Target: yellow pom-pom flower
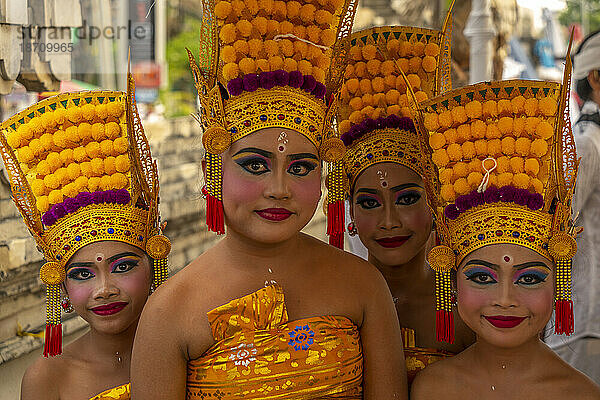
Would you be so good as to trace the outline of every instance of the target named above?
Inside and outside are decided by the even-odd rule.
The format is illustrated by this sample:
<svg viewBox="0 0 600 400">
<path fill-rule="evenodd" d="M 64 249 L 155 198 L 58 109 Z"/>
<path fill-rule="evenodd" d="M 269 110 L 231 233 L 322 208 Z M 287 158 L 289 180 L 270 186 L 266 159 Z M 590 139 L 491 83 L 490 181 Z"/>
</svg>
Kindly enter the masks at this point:
<svg viewBox="0 0 600 400">
<path fill-rule="evenodd" d="M 443 111 L 443 112 L 439 114 L 439 123 L 441 127 L 445 129 L 450 128 L 453 124 L 453 120 L 451 111 Z"/>
<path fill-rule="evenodd" d="M 239 63 L 239 70 L 243 73 L 241 74 L 246 74 L 255 73 L 256 71 L 256 63 L 254 59 L 246 57 L 247 58 L 242 58 Z M 292 46 L 292 54 L 293 52 L 293 44 Z M 289 44 L 291 45 L 291 41 Z"/>
<path fill-rule="evenodd" d="M 532 117 L 536 115 L 538 111 L 538 100 L 535 98 L 529 98 L 525 100 L 524 106 L 525 114 L 530 117 Z"/>
<path fill-rule="evenodd" d="M 484 118 L 496 118 L 498 115 L 497 102 L 493 100 L 489 100 L 482 104 L 482 114 Z"/>
<path fill-rule="evenodd" d="M 456 194 L 454 190 L 454 186 L 449 184 L 448 185 L 444 185 L 441 187 L 440 194 L 443 200 L 447 202 L 453 202 L 456 198 Z"/>
<path fill-rule="evenodd" d="M 377 59 L 370 59 L 366 62 L 366 66 L 368 73 L 372 76 L 370 77 L 374 77 L 378 75 L 380 71 L 381 63 L 382 62 Z M 367 46 L 371 46 L 373 45 L 369 45 Z"/>
<path fill-rule="evenodd" d="M 478 101 L 478 100 L 474 100 L 467 103 L 464 108 L 467 116 L 472 119 L 478 119 L 482 117 L 482 110 L 483 110 L 481 102 Z"/>
<path fill-rule="evenodd" d="M 501 142 L 502 144 L 502 153 L 509 156 L 513 155 L 515 152 L 515 139 L 512 137 L 504 137 Z"/>
<path fill-rule="evenodd" d="M 424 127 L 430 131 L 436 131 L 439 129 L 440 125 L 438 119 L 438 114 L 436 113 L 426 113 L 424 117 Z"/>
<path fill-rule="evenodd" d="M 30 125 L 28 124 L 23 124 L 18 127 L 16 132 L 17 132 L 22 142 L 26 142 L 30 140 L 34 137 L 34 133 Z"/>
<path fill-rule="evenodd" d="M 32 119 L 28 124 L 31 129 L 33 132 L 33 136 L 38 138 L 43 134 L 45 129 L 42 125 L 40 120 L 38 119 Z"/>
<path fill-rule="evenodd" d="M 72 198 L 76 197 L 79 192 L 77 187 L 75 183 L 71 182 L 62 187 L 61 192 L 64 198 Z"/>
<path fill-rule="evenodd" d="M 89 123 L 85 122 L 82 123 L 78 125 L 78 135 L 81 141 L 83 142 L 87 142 L 91 140 L 92 140 L 92 127 Z M 111 124 L 113 123 L 115 122 L 111 122 Z"/>
<path fill-rule="evenodd" d="M 444 185 L 450 185 L 454 183 L 454 173 L 452 168 L 444 168 L 446 169 L 442 169 L 439 173 L 439 179 L 441 184 Z"/>
<path fill-rule="evenodd" d="M 81 177 L 81 169 L 79 164 L 77 163 L 72 163 L 66 167 L 67 173 L 68 178 L 73 181 L 76 180 L 80 175 Z"/>
<path fill-rule="evenodd" d="M 99 189 L 103 191 L 110 190 L 112 189 L 111 184 L 111 177 L 108 175 L 104 175 L 100 178 Z"/>
<path fill-rule="evenodd" d="M 432 157 L 433 162 L 439 167 L 445 167 L 450 162 L 449 157 L 445 149 L 442 148 L 433 152 Z"/>
<path fill-rule="evenodd" d="M 556 114 L 557 109 L 558 105 L 556 100 L 555 100 L 551 97 L 545 97 L 539 100 L 539 109 L 543 116 L 552 116 Z"/>
<path fill-rule="evenodd" d="M 446 130 L 445 130 L 443 134 L 447 143 L 461 143 L 463 142 L 459 142 L 457 133 L 456 129 L 451 128 Z"/>
<path fill-rule="evenodd" d="M 471 172 L 468 176 L 467 178 L 467 182 L 469 185 L 471 189 L 475 189 L 481 184 L 483 177 L 483 175 L 479 172 Z"/>
<path fill-rule="evenodd" d="M 78 107 L 73 106 L 67 109 L 67 119 L 71 122 L 75 124 L 80 122 L 83 118 L 83 114 L 81 109 Z"/>
<path fill-rule="evenodd" d="M 221 57 L 223 61 L 227 64 L 228 63 L 236 63 L 237 61 L 237 53 L 233 46 L 226 46 L 222 49 L 221 53 Z"/>
<path fill-rule="evenodd" d="M 233 43 L 236 39 L 238 32 L 235 24 L 227 24 L 220 28 L 219 37 L 222 42 L 226 44 L 228 44 Z"/>
<path fill-rule="evenodd" d="M 73 149 L 73 159 L 79 163 L 90 160 L 89 159 L 87 155 L 86 149 L 83 147 L 77 147 Z"/>
<path fill-rule="evenodd" d="M 511 101 L 507 99 L 502 99 L 497 102 L 498 114 L 501 116 L 511 116 L 513 113 Z"/>
<path fill-rule="evenodd" d="M 89 178 L 93 177 L 94 175 L 90 161 L 86 161 L 79 164 L 82 176 Z"/>
<path fill-rule="evenodd" d="M 315 21 L 320 25 L 325 25 L 330 26 L 333 21 L 333 16 L 330 11 L 324 10 L 318 10 L 315 14 Z"/>
<path fill-rule="evenodd" d="M 100 182 L 101 178 L 99 177 L 90 177 L 88 180 L 87 186 L 90 192 L 94 192 L 100 190 Z"/>
<path fill-rule="evenodd" d="M 497 139 L 502 137 L 502 134 L 498 128 L 497 124 L 492 122 L 487 125 L 486 136 L 486 138 L 491 139 Z"/>
<path fill-rule="evenodd" d="M 104 174 L 105 173 L 104 168 L 104 163 L 103 159 L 99 158 L 95 158 L 91 160 L 91 164 L 92 174 L 95 176 L 100 176 Z"/>
<path fill-rule="evenodd" d="M 436 132 L 432 134 L 429 138 L 429 143 L 432 148 L 432 149 L 437 150 L 443 147 L 446 143 L 446 141 L 444 135 Z"/>
<path fill-rule="evenodd" d="M 83 191 L 87 188 L 88 182 L 88 178 L 84 176 L 79 176 L 74 182 L 76 189 L 79 192 Z"/>
<path fill-rule="evenodd" d="M 501 156 L 502 155 L 502 151 L 501 140 L 499 139 L 491 139 L 493 140 L 488 140 L 488 154 L 493 157 Z"/>
<path fill-rule="evenodd" d="M 428 98 L 427 94 L 423 91 L 419 91 L 415 93 L 415 95 L 416 101 L 419 103 L 426 101 Z"/>
<path fill-rule="evenodd" d="M 419 76 L 415 74 L 409 74 L 408 76 L 407 74 L 407 79 L 413 89 L 418 90 L 421 86 L 421 80 Z"/>
<path fill-rule="evenodd" d="M 530 178 L 527 174 L 523 173 L 518 173 L 513 176 L 513 182 L 515 187 L 522 189 L 528 189 L 530 185 Z"/>
<path fill-rule="evenodd" d="M 238 77 L 240 72 L 237 63 L 229 63 L 225 65 L 224 64 L 222 71 L 223 76 L 226 81 L 228 81 L 234 79 Z"/>
<path fill-rule="evenodd" d="M 460 196 L 460 195 L 464 195 L 468 193 L 471 189 L 470 185 L 469 184 L 466 179 L 461 177 L 457 179 L 454 183 L 453 187 L 456 194 Z"/>
<path fill-rule="evenodd" d="M 344 120 L 340 122 L 339 127 L 340 134 L 344 134 L 348 132 L 350 129 L 352 125 L 350 121 L 348 120 Z"/>
<path fill-rule="evenodd" d="M 525 130 L 530 136 L 534 136 L 536 132 L 537 128 L 537 127 L 541 121 L 542 120 L 537 117 L 527 117 L 525 123 Z"/>
<path fill-rule="evenodd" d="M 488 156 L 487 141 L 483 139 L 479 139 L 474 142 L 475 149 L 477 156 Z"/>
<path fill-rule="evenodd" d="M 93 140 L 99 142 L 107 138 L 105 129 L 105 125 L 101 123 L 94 123 L 91 128 L 92 130 L 91 136 Z M 117 124 L 113 122 L 112 122 L 108 124 Z"/>
<path fill-rule="evenodd" d="M 439 55 L 440 49 L 438 44 L 431 42 L 426 45 L 424 49 L 424 53 L 426 56 L 430 56 L 435 57 Z"/>
<path fill-rule="evenodd" d="M 497 125 L 499 130 L 503 135 L 507 135 L 512 133 L 513 129 L 513 118 L 511 117 L 501 117 L 499 120 Z"/>
<path fill-rule="evenodd" d="M 532 143 L 530 139 L 529 138 L 521 137 L 516 140 L 515 145 L 515 152 L 520 155 L 524 157 L 530 154 L 531 145 Z"/>
<path fill-rule="evenodd" d="M 66 141 L 72 145 L 72 146 L 76 146 L 79 142 L 79 140 L 80 140 L 77 126 L 73 125 L 74 126 L 70 126 L 65 129 L 65 135 Z"/>
<path fill-rule="evenodd" d="M 421 42 L 415 42 L 413 48 L 413 54 L 418 57 L 423 57 L 424 55 L 424 49 L 426 45 L 425 43 Z"/>
<path fill-rule="evenodd" d="M 287 14 L 287 18 L 291 20 L 292 19 L 299 17 L 300 10 L 302 5 L 299 2 L 295 1 L 290 1 L 286 3 L 287 7 L 287 11 L 286 9 Z"/>
<path fill-rule="evenodd" d="M 524 165 L 524 172 L 532 176 L 537 176 L 540 170 L 540 166 L 539 161 L 535 158 L 529 158 L 525 160 Z"/>
<path fill-rule="evenodd" d="M 531 154 L 539 158 L 542 157 L 547 154 L 548 150 L 548 145 L 546 141 L 542 139 L 535 139 L 531 144 Z"/>
<path fill-rule="evenodd" d="M 469 172 L 477 172 L 483 174 L 482 162 L 479 158 L 475 158 L 469 162 L 468 165 Z M 491 165 L 486 164 L 487 167 L 491 169 Z"/>
<path fill-rule="evenodd" d="M 424 71 L 428 73 L 434 72 L 437 66 L 437 62 L 434 56 L 425 56 L 422 61 L 421 65 Z"/>
<path fill-rule="evenodd" d="M 95 111 L 97 116 L 102 120 L 103 120 L 107 119 L 109 115 L 108 111 L 108 107 L 107 104 L 100 104 L 96 106 L 96 110 Z"/>
<path fill-rule="evenodd" d="M 115 161 L 115 165 L 116 171 L 123 173 L 126 173 L 130 168 L 130 164 L 129 159 L 126 154 L 125 156 L 124 154 L 116 157 Z"/>
<path fill-rule="evenodd" d="M 412 73 L 412 74 L 416 74 L 420 71 L 422 62 L 422 58 L 414 56 L 416 57 L 411 57 L 409 60 L 409 64 L 408 71 Z"/>
<path fill-rule="evenodd" d="M 8 145 L 14 149 L 18 149 L 21 145 L 21 137 L 18 131 L 13 131 L 8 134 L 7 139 Z"/>
<path fill-rule="evenodd" d="M 511 185 L 513 181 L 513 174 L 509 172 L 504 172 L 506 173 L 500 173 L 498 176 L 498 185 L 501 187 Z"/>
<path fill-rule="evenodd" d="M 476 139 L 481 139 L 485 137 L 486 135 L 487 130 L 487 126 L 483 121 L 479 120 L 474 120 L 471 124 L 471 130 L 470 128 L 471 136 Z"/>
<path fill-rule="evenodd" d="M 46 187 L 50 189 L 54 189 L 58 188 L 60 184 L 60 180 L 53 174 L 50 174 L 45 176 L 43 180 Z"/>
<path fill-rule="evenodd" d="M 48 211 L 50 207 L 50 202 L 49 204 L 48 196 L 41 196 L 37 198 L 36 202 L 36 206 L 38 210 L 42 213 L 44 213 Z"/>
<path fill-rule="evenodd" d="M 37 197 L 39 197 L 45 195 L 47 190 L 45 185 L 43 179 L 34 179 L 31 183 L 31 187 L 33 194 Z"/>
<path fill-rule="evenodd" d="M 468 176 L 469 172 L 468 164 L 463 162 L 456 162 L 452 168 L 455 179 L 461 178 L 465 178 Z"/>
<path fill-rule="evenodd" d="M 463 156 L 465 159 L 469 160 L 475 157 L 476 153 L 475 147 L 473 142 L 469 141 L 466 142 L 461 145 Z"/>
<path fill-rule="evenodd" d="M 301 7 L 300 12 L 300 17 L 306 26 L 307 25 L 312 23 L 316 12 L 316 7 L 312 4 L 305 4 Z"/>
<path fill-rule="evenodd" d="M 50 167 L 47 161 L 46 160 L 42 160 L 38 163 L 36 171 L 38 175 L 45 176 L 51 173 Z"/>
<path fill-rule="evenodd" d="M 51 174 L 63 166 L 63 162 L 61 158 L 59 153 L 55 152 L 50 152 L 47 156 L 45 160 L 47 163 Z"/>
<path fill-rule="evenodd" d="M 513 135 L 518 138 L 522 136 L 526 131 L 525 126 L 526 128 L 526 119 L 522 117 L 514 117 L 513 122 Z"/>
<path fill-rule="evenodd" d="M 549 139 L 553 136 L 554 130 L 552 126 L 549 122 L 545 121 L 542 121 L 537 125 L 536 130 L 536 137 L 544 140 L 548 140 Z"/>
<path fill-rule="evenodd" d="M 497 164 L 496 171 L 496 172 L 500 174 L 511 171 L 510 163 L 510 159 L 506 156 L 501 156 L 496 159 Z"/>
<path fill-rule="evenodd" d="M 28 147 L 30 146 L 24 146 L 20 148 L 19 148 L 17 152 L 17 157 L 20 163 L 25 163 L 25 164 L 30 162 L 34 159 L 34 155 L 33 151 Z"/>
<path fill-rule="evenodd" d="M 62 165 L 68 165 L 73 162 L 74 162 L 74 153 L 73 149 L 68 148 L 61 151 L 59 154 L 60 159 L 62 163 Z"/>
<path fill-rule="evenodd" d="M 54 177 L 58 180 L 59 184 L 59 187 L 66 185 L 69 181 L 67 170 L 67 169 L 63 167 L 64 168 L 60 168 L 54 173 Z"/>
<path fill-rule="evenodd" d="M 450 144 L 447 149 L 447 153 L 450 160 L 453 161 L 457 161 L 462 159 L 463 158 L 463 154 L 462 149 L 460 144 L 454 143 L 455 144 Z"/>
<path fill-rule="evenodd" d="M 40 139 L 36 138 L 29 142 L 29 147 L 35 156 L 38 156 L 44 152 L 45 150 Z"/>
<path fill-rule="evenodd" d="M 459 124 L 463 124 L 468 120 L 467 115 L 463 106 L 457 106 L 451 109 L 451 111 L 454 123 Z"/>
<path fill-rule="evenodd" d="M 524 170 L 524 159 L 521 157 L 515 156 L 517 157 L 512 157 L 510 158 L 510 162 L 511 172 L 513 172 L 513 174 L 522 173 Z"/>
<path fill-rule="evenodd" d="M 298 70 L 297 69 L 297 61 L 292 58 L 285 58 L 283 66 L 283 68 L 286 72 L 290 72 Z"/>
<path fill-rule="evenodd" d="M 124 174 L 118 172 L 113 174 L 110 177 L 110 185 L 112 189 L 122 189 L 126 188 L 129 184 L 129 182 L 127 178 Z"/>
<path fill-rule="evenodd" d="M 524 96 L 521 95 L 516 97 L 511 100 L 511 104 L 512 110 L 514 114 L 524 114 L 525 112 L 525 104 L 526 100 Z"/>
<path fill-rule="evenodd" d="M 386 114 L 389 116 L 390 115 L 400 115 L 401 111 L 401 106 L 397 105 L 390 105 L 392 106 L 388 106 L 386 110 Z"/>
<path fill-rule="evenodd" d="M 229 16 L 232 11 L 232 7 L 230 2 L 226 1 L 219 1 L 215 6 L 214 13 L 215 11 L 215 16 L 220 19 L 225 19 Z"/>
<path fill-rule="evenodd" d="M 471 140 L 472 135 L 471 134 L 471 126 L 468 124 L 462 124 L 456 128 L 457 136 L 457 140 L 460 144 L 461 143 Z"/>
<path fill-rule="evenodd" d="M 95 106 L 91 104 L 86 104 L 81 108 L 82 112 L 83 119 L 87 121 L 92 121 L 95 117 L 96 115 Z"/>
<path fill-rule="evenodd" d="M 531 187 L 535 193 L 539 193 L 542 194 L 543 192 L 544 186 L 541 180 L 540 180 L 536 178 L 532 178 L 530 182 Z"/>
<path fill-rule="evenodd" d="M 383 78 L 378 76 L 378 77 L 373 78 L 371 82 L 371 86 L 374 93 L 383 93 L 385 90 L 385 83 Z"/>
</svg>

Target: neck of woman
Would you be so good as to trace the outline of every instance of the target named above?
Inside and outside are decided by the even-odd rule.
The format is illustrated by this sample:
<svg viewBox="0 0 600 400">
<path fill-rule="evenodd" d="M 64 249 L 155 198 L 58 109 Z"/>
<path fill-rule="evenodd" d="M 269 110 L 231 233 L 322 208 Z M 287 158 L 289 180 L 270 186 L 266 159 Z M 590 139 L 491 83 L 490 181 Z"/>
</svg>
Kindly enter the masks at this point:
<svg viewBox="0 0 600 400">
<path fill-rule="evenodd" d="M 101 332 L 91 328 L 87 335 L 87 347 L 90 351 L 90 356 L 95 362 L 100 361 L 112 364 L 116 366 L 120 366 L 129 368 L 133 343 L 137 326 L 139 320 L 137 320 L 124 331 L 117 334 L 109 334 Z"/>
<path fill-rule="evenodd" d="M 426 244 L 413 258 L 402 264 L 391 265 L 383 264 L 369 253 L 368 261 L 376 267 L 381 272 L 393 293 L 398 290 L 403 290 L 407 288 L 415 288 L 415 282 L 430 282 L 433 276 L 430 269 L 426 264 L 425 260 L 428 247 Z"/>
<path fill-rule="evenodd" d="M 251 265 L 253 261 L 260 262 L 264 260 L 283 259 L 292 260 L 298 257 L 298 247 L 304 243 L 304 235 L 300 232 L 285 240 L 278 242 L 262 242 L 246 236 L 232 229 L 228 228 L 226 236 L 222 240 L 223 245 L 227 247 L 227 251 L 230 256 L 234 258 L 242 257 L 247 265 Z"/>
<path fill-rule="evenodd" d="M 499 369 L 508 369 L 513 372 L 516 370 L 521 371 L 525 374 L 529 371 L 532 365 L 538 365 L 536 361 L 544 354 L 544 350 L 547 350 L 547 346 L 536 336 L 516 347 L 506 348 L 496 346 L 478 337 L 477 341 L 472 347 L 472 354 L 478 364 L 490 372 Z"/>
</svg>

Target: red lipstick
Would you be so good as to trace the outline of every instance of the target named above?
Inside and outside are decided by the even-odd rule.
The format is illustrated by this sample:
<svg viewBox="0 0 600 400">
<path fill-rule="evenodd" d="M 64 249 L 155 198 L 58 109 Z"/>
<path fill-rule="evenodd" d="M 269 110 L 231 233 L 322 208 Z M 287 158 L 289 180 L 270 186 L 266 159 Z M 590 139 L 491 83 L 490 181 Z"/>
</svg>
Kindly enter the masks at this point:
<svg viewBox="0 0 600 400">
<path fill-rule="evenodd" d="M 284 208 L 269 208 L 261 210 L 255 211 L 259 216 L 270 221 L 274 221 L 277 222 L 282 221 L 290 217 L 294 213 Z"/>
<path fill-rule="evenodd" d="M 399 247 L 405 243 L 410 237 L 411 236 L 394 236 L 396 237 L 391 237 L 376 239 L 376 242 L 380 245 L 385 248 L 394 248 Z"/>
<path fill-rule="evenodd" d="M 91 309 L 91 311 L 98 315 L 104 316 L 109 315 L 111 315 L 119 312 L 129 304 L 126 302 L 114 302 L 116 303 L 111 303 L 106 305 L 98 306 Z"/>
<path fill-rule="evenodd" d="M 484 318 L 494 326 L 498 328 L 511 328 L 515 327 L 521 323 L 527 317 L 505 316 L 497 315 L 499 316 L 484 316 Z"/>
</svg>

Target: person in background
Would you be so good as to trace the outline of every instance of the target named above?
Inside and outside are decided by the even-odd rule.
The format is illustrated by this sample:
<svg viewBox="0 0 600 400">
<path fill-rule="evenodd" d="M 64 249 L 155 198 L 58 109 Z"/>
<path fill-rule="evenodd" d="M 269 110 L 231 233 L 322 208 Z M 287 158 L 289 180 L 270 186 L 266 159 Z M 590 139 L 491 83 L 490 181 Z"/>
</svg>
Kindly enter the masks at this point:
<svg viewBox="0 0 600 400">
<path fill-rule="evenodd" d="M 600 30 L 584 38 L 574 58 L 574 80 L 576 93 L 584 102 L 573 128 L 574 137 L 578 155 L 581 159 L 578 170 L 578 180 L 574 197 L 574 215 L 578 215 L 576 224 L 583 227 L 583 231 L 578 238 L 578 251 L 573 261 L 573 273 L 575 321 L 574 335 L 563 337 L 552 334 L 544 340 L 569 364 L 588 375 L 591 379 L 600 385 L 600 296 L 598 289 L 600 282 L 600 182 L 598 178 L 600 174 Z M 552 331 L 554 320 L 548 325 L 548 331 Z"/>
</svg>

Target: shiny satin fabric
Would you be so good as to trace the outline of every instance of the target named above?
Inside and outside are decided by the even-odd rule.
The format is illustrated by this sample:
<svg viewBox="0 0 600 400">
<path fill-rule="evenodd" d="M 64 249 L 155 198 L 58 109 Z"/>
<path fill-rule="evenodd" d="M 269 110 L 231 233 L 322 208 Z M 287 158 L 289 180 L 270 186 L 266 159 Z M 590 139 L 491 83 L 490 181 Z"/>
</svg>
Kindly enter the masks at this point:
<svg viewBox="0 0 600 400">
<path fill-rule="evenodd" d="M 319 316 L 289 322 L 282 289 L 279 285 L 272 285 L 230 302 L 209 312 L 208 317 L 216 343 L 199 358 L 188 362 L 187 385 L 187 399 L 217 398 L 221 400 L 239 399 L 362 399 L 362 378 L 363 358 L 358 328 L 348 318 L 341 316 Z"/>
<path fill-rule="evenodd" d="M 407 373 L 407 378 L 409 390 L 418 372 L 424 369 L 429 365 L 433 363 L 455 355 L 455 354 L 446 351 L 426 348 L 417 347 L 415 344 L 415 330 L 408 328 L 401 328 L 404 346 L 404 351 Z"/>
<path fill-rule="evenodd" d="M 109 389 L 91 398 L 90 400 L 130 400 L 131 396 L 130 395 L 130 383 L 129 383 L 110 389 Z"/>
</svg>

